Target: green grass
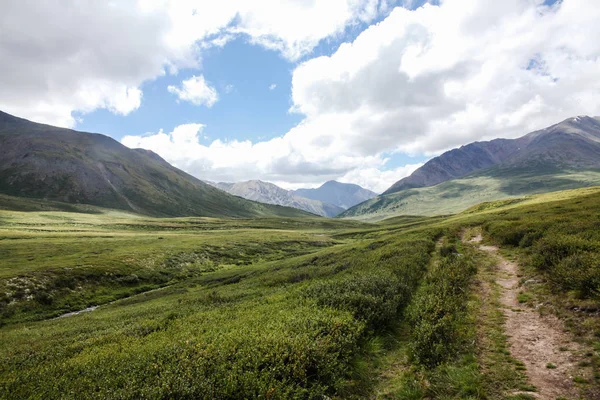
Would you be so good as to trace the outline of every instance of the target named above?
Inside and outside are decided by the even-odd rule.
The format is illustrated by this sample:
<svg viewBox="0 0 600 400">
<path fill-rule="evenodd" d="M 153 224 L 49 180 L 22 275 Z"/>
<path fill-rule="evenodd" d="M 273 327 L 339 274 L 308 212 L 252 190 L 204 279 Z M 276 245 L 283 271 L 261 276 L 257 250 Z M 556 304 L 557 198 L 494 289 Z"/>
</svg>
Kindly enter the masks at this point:
<svg viewBox="0 0 600 400">
<path fill-rule="evenodd" d="M 339 243 L 328 234 L 337 226 L 352 227 L 357 225 L 323 219 L 220 220 L 206 218 L 150 219 L 117 212 L 102 214 L 77 214 L 58 212 L 33 213 L 3 212 L 0 219 L 0 254 L 3 261 L 0 265 L 0 309 L 3 323 L 51 317 L 62 313 L 100 304 L 202 275 L 220 269 L 227 269 L 306 254 Z"/>
<path fill-rule="evenodd" d="M 3 285 L 2 316 L 1 378 L 4 397 L 80 398 L 197 397 L 312 397 L 339 392 L 355 377 L 356 355 L 369 339 L 392 324 L 406 306 L 424 274 L 439 230 L 427 230 L 403 236 L 370 231 L 371 239 L 358 238 L 342 240 L 332 237 L 370 226 L 322 219 L 224 220 L 194 218 L 159 220 L 124 215 L 4 212 L 1 218 L 0 253 L 6 261 L 0 270 Z M 47 318 L 91 305 L 104 304 L 121 298 L 90 313 L 52 320 Z M 168 287 L 158 291 L 148 291 L 158 287 Z"/>
<path fill-rule="evenodd" d="M 519 303 L 526 303 L 530 302 L 533 297 L 531 293 L 525 292 L 520 292 L 517 298 Z"/>
<path fill-rule="evenodd" d="M 522 364 L 510 357 L 496 286 L 490 280 L 495 262 L 459 240 L 482 233 L 515 255 L 530 262 L 530 270 L 543 284 L 523 289 L 532 301 L 551 291 L 581 307 L 597 304 L 596 293 L 580 286 L 594 280 L 600 198 L 598 189 L 532 197 L 522 201 L 490 204 L 451 217 L 399 217 L 376 224 L 318 218 L 281 218 L 247 219 L 184 218 L 158 219 L 105 210 L 90 214 L 60 211 L 0 212 L 0 339 L 0 398 L 338 398 L 383 398 L 406 399 L 443 398 L 500 399 L 508 393 L 533 389 L 524 378 Z M 578 329 L 591 334 L 587 369 L 598 366 L 597 320 L 590 315 Z M 100 308 L 78 315 L 55 319 L 60 314 L 95 305 Z M 568 258 L 572 274 L 560 274 Z M 589 255 L 574 262 L 572 252 L 583 253 Z M 595 386 L 594 379 L 581 384 L 582 388 Z M 481 294 L 487 284 L 489 295 Z"/>
</svg>

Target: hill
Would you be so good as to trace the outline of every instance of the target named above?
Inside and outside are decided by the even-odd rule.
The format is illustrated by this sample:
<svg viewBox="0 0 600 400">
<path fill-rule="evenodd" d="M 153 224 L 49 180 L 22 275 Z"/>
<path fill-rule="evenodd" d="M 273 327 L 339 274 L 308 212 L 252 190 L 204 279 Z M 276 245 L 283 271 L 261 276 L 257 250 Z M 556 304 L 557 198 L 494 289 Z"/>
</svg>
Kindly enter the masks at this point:
<svg viewBox="0 0 600 400">
<path fill-rule="evenodd" d="M 245 182 L 229 183 L 223 182 L 215 183 L 207 182 L 210 184 L 233 195 L 242 197 L 246 199 L 268 204 L 271 204 L 295 208 L 322 216 L 333 217 L 346 209 L 328 203 L 303 197 L 291 191 L 286 190 L 274 184 L 257 180 L 251 180 Z"/>
<path fill-rule="evenodd" d="M 344 209 L 346 209 L 377 196 L 378 194 L 355 184 L 342 183 L 335 181 L 328 181 L 318 188 L 314 189 L 299 189 L 295 191 L 296 194 L 303 197 L 315 200 L 319 200 L 323 202 L 333 204 Z"/>
<path fill-rule="evenodd" d="M 409 177 L 396 183 L 382 195 L 349 209 L 339 216 L 369 220 L 378 220 L 397 215 L 437 215 L 455 213 L 481 202 L 540 193 L 577 188 L 600 184 L 600 119 L 588 117 L 574 117 L 540 131 L 536 131 L 514 140 L 500 139 L 489 142 L 474 143 L 448 152 L 431 160 Z M 448 168 L 445 174 L 439 171 Z"/>
<path fill-rule="evenodd" d="M 88 204 L 108 208 L 119 209 L 152 216 L 207 216 L 220 217 L 301 216 L 306 214 L 294 209 L 261 204 L 227 194 L 172 166 L 155 153 L 141 149 L 130 149 L 106 135 L 81 132 L 36 123 L 0 112 L 0 193 L 6 195 L 41 199 L 76 204 Z"/>
</svg>

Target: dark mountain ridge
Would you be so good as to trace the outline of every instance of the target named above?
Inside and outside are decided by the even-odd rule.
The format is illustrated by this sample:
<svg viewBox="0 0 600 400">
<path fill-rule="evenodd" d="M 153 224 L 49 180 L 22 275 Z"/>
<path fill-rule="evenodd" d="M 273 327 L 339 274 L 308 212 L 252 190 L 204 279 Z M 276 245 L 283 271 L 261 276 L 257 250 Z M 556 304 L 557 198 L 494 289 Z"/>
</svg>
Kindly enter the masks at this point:
<svg viewBox="0 0 600 400">
<path fill-rule="evenodd" d="M 82 132 L 40 124 L 0 112 L 0 193 L 15 196 L 44 199 L 69 203 L 78 203 L 118 209 L 154 216 L 204 216 L 227 217 L 290 216 L 310 215 L 298 210 L 249 201 L 223 192 L 172 166 L 159 156 L 148 150 L 130 149 L 106 135 Z"/>
</svg>

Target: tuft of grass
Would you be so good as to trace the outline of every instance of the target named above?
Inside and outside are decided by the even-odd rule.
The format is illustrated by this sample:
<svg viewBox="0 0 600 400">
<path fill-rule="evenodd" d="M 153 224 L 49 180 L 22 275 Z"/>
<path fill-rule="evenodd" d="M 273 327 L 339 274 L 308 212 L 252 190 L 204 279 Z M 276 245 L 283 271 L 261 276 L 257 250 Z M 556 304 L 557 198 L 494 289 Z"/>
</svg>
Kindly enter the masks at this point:
<svg viewBox="0 0 600 400">
<path fill-rule="evenodd" d="M 550 362 L 546 364 L 546 368 L 549 369 L 556 369 L 557 367 L 556 365 Z"/>
<path fill-rule="evenodd" d="M 520 292 L 517 298 L 519 303 L 526 303 L 530 302 L 533 297 L 531 293 L 527 292 Z"/>
</svg>

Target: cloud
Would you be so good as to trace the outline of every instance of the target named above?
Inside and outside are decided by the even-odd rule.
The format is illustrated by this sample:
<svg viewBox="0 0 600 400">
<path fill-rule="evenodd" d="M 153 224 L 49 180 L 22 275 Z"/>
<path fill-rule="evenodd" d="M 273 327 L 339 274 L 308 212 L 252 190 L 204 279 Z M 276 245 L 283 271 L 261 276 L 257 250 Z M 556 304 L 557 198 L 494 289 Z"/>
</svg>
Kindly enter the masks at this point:
<svg viewBox="0 0 600 400">
<path fill-rule="evenodd" d="M 327 134 L 336 137 L 344 137 L 351 147 L 362 150 L 365 155 L 386 151 L 421 152 L 432 154 L 470 141 L 498 137 L 515 137 L 577 114 L 598 114 L 600 104 L 600 42 L 586 39 L 600 36 L 600 9 L 595 0 L 565 0 L 549 7 L 540 0 L 507 0 L 502 2 L 477 0 L 445 0 L 438 6 L 428 4 L 414 11 L 396 7 L 385 20 L 361 33 L 354 42 L 343 44 L 334 54 L 305 61 L 293 72 L 292 111 L 304 114 L 312 121 L 327 119 L 344 121 L 337 128 L 333 125 Z"/>
<path fill-rule="evenodd" d="M 5 7 L 0 15 L 2 34 L 0 41 L 0 109 L 28 118 L 63 126 L 74 126 L 73 110 L 88 112 L 98 108 L 105 108 L 115 113 L 126 115 L 139 107 L 142 97 L 139 85 L 143 80 L 161 75 L 166 60 L 183 65 L 194 65 L 195 61 L 189 52 L 163 48 L 161 36 L 167 22 L 164 16 L 156 13 L 145 13 L 138 10 L 133 2 L 91 2 L 84 7 L 76 0 L 64 1 L 53 4 L 31 0 L 22 0 Z"/>
<path fill-rule="evenodd" d="M 270 91 L 272 91 L 278 86 L 274 83 L 270 85 L 269 88 Z"/>
<path fill-rule="evenodd" d="M 392 185 L 399 180 L 410 175 L 425 163 L 417 163 L 415 164 L 409 164 L 393 169 L 387 170 L 383 170 L 376 168 L 362 168 L 351 170 L 339 179 L 340 182 L 357 184 L 363 187 L 368 188 L 377 193 L 381 193 L 388 189 Z"/>
<path fill-rule="evenodd" d="M 347 26 L 362 21 L 371 21 L 386 7 L 377 0 L 334 0 L 323 2 L 288 0 L 226 0 L 216 3 L 197 0 L 146 0 L 92 1 L 82 6 L 80 1 L 41 2 L 36 0 L 19 0 L 3 8 L 0 18 L 2 33 L 0 40 L 0 109 L 35 121 L 70 127 L 76 125 L 73 112 L 87 113 L 100 108 L 125 116 L 139 108 L 142 98 L 141 85 L 162 75 L 173 74 L 184 68 L 199 69 L 202 52 L 207 48 L 223 45 L 241 35 L 254 43 L 276 50 L 291 61 L 309 54 L 321 39 L 341 34 Z"/>
<path fill-rule="evenodd" d="M 305 133 L 302 124 L 283 137 L 279 137 L 268 141 L 253 143 L 249 141 L 223 141 L 218 139 L 209 143 L 203 140 L 204 124 L 183 124 L 174 128 L 172 132 L 166 133 L 162 130 L 156 133 L 150 133 L 139 136 L 126 136 L 121 140 L 123 144 L 131 148 L 143 148 L 153 150 L 177 167 L 182 169 L 201 179 L 217 181 L 238 181 L 254 179 L 261 179 L 273 182 L 279 182 L 288 187 L 300 187 L 306 184 L 315 184 L 339 177 L 356 168 L 382 168 L 386 160 L 378 156 L 352 156 L 324 150 L 319 143 L 304 143 Z M 308 146 L 314 150 L 309 152 L 304 151 Z"/>
<path fill-rule="evenodd" d="M 428 4 L 415 10 L 396 8 L 383 20 L 365 30 L 352 42 L 342 44 L 332 55 L 308 59 L 293 71 L 291 111 L 304 115 L 304 120 L 284 135 L 268 141 L 254 143 L 246 141 L 177 144 L 171 136 L 163 151 L 155 141 L 157 135 L 127 140 L 133 144 L 168 153 L 167 159 L 198 177 L 215 180 L 240 180 L 257 178 L 296 185 L 303 183 L 311 185 L 330 179 L 354 180 L 377 191 L 408 174 L 414 166 L 390 170 L 386 168 L 387 160 L 393 152 L 436 154 L 447 149 L 470 142 L 498 137 L 516 137 L 575 115 L 600 113 L 600 41 L 588 39 L 600 36 L 600 10 L 596 0 L 567 0 L 548 6 L 541 0 L 446 0 L 437 5 Z M 289 37 L 287 52 L 303 47 Z"/>
<path fill-rule="evenodd" d="M 180 87 L 172 86 L 168 86 L 168 91 L 176 95 L 181 100 L 190 102 L 195 105 L 204 105 L 210 108 L 218 101 L 218 95 L 215 89 L 206 82 L 204 76 L 200 75 L 201 76 L 194 76 L 182 82 Z"/>
</svg>

